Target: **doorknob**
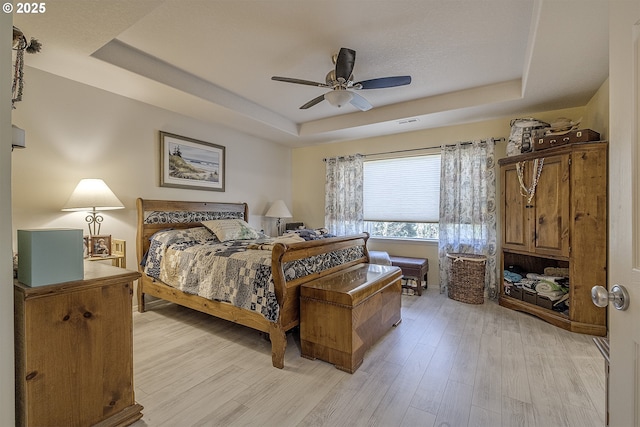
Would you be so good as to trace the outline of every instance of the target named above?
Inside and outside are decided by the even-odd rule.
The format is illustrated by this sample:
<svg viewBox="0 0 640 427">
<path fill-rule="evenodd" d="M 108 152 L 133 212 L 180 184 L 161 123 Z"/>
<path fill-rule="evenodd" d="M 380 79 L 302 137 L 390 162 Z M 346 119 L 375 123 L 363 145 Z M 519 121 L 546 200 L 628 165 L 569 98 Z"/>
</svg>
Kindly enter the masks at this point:
<svg viewBox="0 0 640 427">
<path fill-rule="evenodd" d="M 609 293 L 607 289 L 601 286 L 594 286 L 591 291 L 592 302 L 599 307 L 606 307 L 609 302 L 613 302 L 614 307 L 618 310 L 626 310 L 629 306 L 630 298 L 625 286 L 615 284 Z"/>
</svg>

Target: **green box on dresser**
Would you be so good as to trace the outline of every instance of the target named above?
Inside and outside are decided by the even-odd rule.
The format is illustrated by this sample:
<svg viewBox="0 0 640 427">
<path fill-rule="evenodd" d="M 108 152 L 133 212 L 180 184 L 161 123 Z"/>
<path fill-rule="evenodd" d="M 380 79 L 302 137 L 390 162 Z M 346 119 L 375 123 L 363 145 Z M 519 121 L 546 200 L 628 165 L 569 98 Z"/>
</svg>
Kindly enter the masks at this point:
<svg viewBox="0 0 640 427">
<path fill-rule="evenodd" d="M 83 231 L 79 229 L 31 229 L 31 230 L 17 230 L 18 256 L 18 280 L 25 285 L 34 287 L 83 279 Z"/>
</svg>

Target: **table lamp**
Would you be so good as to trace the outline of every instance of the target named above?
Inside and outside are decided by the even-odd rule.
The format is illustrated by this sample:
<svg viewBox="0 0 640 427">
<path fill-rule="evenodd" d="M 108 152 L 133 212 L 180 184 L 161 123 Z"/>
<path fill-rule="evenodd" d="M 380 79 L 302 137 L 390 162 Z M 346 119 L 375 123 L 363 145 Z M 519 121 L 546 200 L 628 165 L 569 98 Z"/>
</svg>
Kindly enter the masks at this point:
<svg viewBox="0 0 640 427">
<path fill-rule="evenodd" d="M 122 203 L 111 190 L 102 179 L 82 179 L 78 184 L 69 199 L 63 207 L 61 211 L 90 211 L 85 220 L 87 221 L 90 235 L 99 235 L 101 224 L 104 218 L 97 211 L 120 209 L 125 208 Z"/>
<path fill-rule="evenodd" d="M 266 214 L 267 217 L 277 218 L 277 229 L 278 235 L 281 235 L 281 218 L 288 218 L 292 217 L 292 216 L 286 205 L 283 200 L 278 200 L 273 202 Z"/>
</svg>

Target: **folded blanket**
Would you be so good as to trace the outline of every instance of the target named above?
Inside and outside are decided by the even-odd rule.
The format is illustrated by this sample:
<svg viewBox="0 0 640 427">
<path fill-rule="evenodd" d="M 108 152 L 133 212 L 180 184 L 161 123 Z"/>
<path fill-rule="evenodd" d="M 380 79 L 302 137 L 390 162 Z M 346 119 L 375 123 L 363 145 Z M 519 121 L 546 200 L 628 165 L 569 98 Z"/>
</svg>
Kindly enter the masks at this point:
<svg viewBox="0 0 640 427">
<path fill-rule="evenodd" d="M 512 272 L 508 270 L 504 270 L 503 275 L 504 279 L 512 283 L 518 282 L 522 280 L 523 279 L 522 275 Z"/>
<path fill-rule="evenodd" d="M 544 274 L 548 276 L 552 276 L 569 277 L 569 268 L 559 267 L 546 267 L 544 270 Z"/>
<path fill-rule="evenodd" d="M 536 287 L 538 283 L 538 281 L 530 279 L 522 279 L 522 280 L 517 283 L 521 285 L 524 287 L 524 288 L 532 290 L 536 290 Z"/>
<path fill-rule="evenodd" d="M 525 276 L 529 279 L 536 280 L 544 280 L 544 281 L 556 283 L 564 279 L 564 277 L 554 276 L 550 276 L 539 274 L 533 273 L 529 273 Z"/>
<path fill-rule="evenodd" d="M 287 234 L 275 238 L 271 238 L 265 241 L 261 242 L 252 243 L 247 246 L 248 249 L 265 250 L 272 250 L 275 244 L 279 243 L 288 244 L 303 242 L 306 240 L 298 235 L 292 234 Z"/>
<path fill-rule="evenodd" d="M 538 295 L 540 295 L 548 298 L 552 301 L 556 301 L 562 298 L 566 293 L 562 291 L 556 291 L 540 292 L 539 290 Z"/>
<path fill-rule="evenodd" d="M 302 237 L 305 241 L 323 239 L 323 238 L 336 237 L 335 235 L 329 233 L 328 229 L 324 228 L 319 228 L 315 229 L 305 229 L 287 230 L 285 235 L 296 235 Z"/>
<path fill-rule="evenodd" d="M 545 280 L 540 280 L 536 286 L 536 290 L 539 292 L 546 292 L 561 291 L 563 290 L 561 286 L 556 283 Z"/>
</svg>

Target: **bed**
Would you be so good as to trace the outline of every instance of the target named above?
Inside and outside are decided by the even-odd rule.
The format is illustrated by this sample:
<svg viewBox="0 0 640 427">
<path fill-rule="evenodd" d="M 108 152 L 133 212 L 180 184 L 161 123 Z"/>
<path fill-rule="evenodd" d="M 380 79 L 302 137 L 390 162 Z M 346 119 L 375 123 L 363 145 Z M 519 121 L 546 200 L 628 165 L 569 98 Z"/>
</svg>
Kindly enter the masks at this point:
<svg viewBox="0 0 640 427">
<path fill-rule="evenodd" d="M 169 263 L 186 246 L 190 252 L 196 244 L 180 240 L 177 249 L 172 245 L 166 260 L 149 259 L 153 255 L 159 253 L 163 243 L 152 243 L 151 239 L 158 240 L 158 236 L 173 236 L 168 241 L 176 242 L 175 235 L 200 235 L 200 228 L 204 225 L 235 219 L 247 221 L 249 206 L 245 203 L 231 203 L 148 200 L 139 198 L 137 202 L 137 227 L 136 250 L 141 277 L 137 287 L 138 312 L 146 311 L 145 294 L 249 327 L 268 334 L 272 348 L 272 365 L 283 369 L 286 346 L 286 332 L 300 324 L 299 306 L 300 286 L 305 283 L 360 263 L 366 263 L 370 260 L 366 246 L 368 233 L 342 237 L 334 237 L 291 243 L 285 243 L 267 239 L 261 236 L 257 240 L 200 242 L 208 247 L 207 254 L 217 258 L 214 263 L 225 265 L 224 286 L 205 279 L 200 283 L 193 283 L 193 275 L 181 280 L 187 283 L 183 287 L 166 283 L 162 279 L 174 275 L 159 272 L 156 268 L 161 263 Z M 250 268 L 243 263 L 259 266 L 261 273 L 253 273 L 252 277 L 260 276 L 263 287 L 252 285 L 252 291 L 260 294 L 244 298 L 250 305 L 235 305 L 234 295 L 248 292 L 237 283 L 247 283 L 246 272 Z M 210 267 L 198 268 L 207 272 L 203 277 L 222 277 L 210 271 Z M 176 261 L 175 270 L 184 270 L 185 261 Z M 229 272 L 238 263 L 243 274 Z M 203 255 L 190 255 L 189 266 L 194 258 L 207 258 Z M 236 284 L 230 283 L 229 277 L 239 277 Z M 201 288 L 206 289 L 205 296 L 197 295 Z M 230 285 L 241 289 L 230 290 Z"/>
</svg>

